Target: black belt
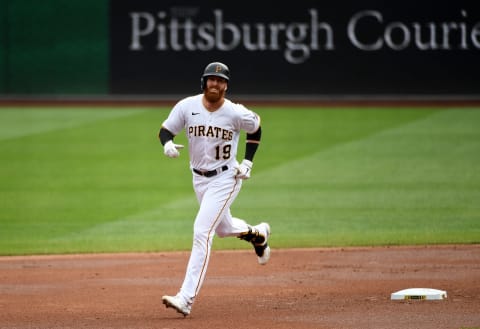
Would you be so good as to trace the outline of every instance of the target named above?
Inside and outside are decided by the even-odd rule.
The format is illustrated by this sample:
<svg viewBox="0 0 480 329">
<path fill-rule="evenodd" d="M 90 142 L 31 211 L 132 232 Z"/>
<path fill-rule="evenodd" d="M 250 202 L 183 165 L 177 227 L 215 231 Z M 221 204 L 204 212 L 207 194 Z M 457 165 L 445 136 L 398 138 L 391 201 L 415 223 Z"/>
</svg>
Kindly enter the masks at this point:
<svg viewBox="0 0 480 329">
<path fill-rule="evenodd" d="M 224 171 L 228 170 L 228 166 L 225 165 L 220 168 L 214 170 L 208 171 L 203 171 L 193 168 L 193 172 L 199 175 L 207 177 L 212 177 Z"/>
</svg>

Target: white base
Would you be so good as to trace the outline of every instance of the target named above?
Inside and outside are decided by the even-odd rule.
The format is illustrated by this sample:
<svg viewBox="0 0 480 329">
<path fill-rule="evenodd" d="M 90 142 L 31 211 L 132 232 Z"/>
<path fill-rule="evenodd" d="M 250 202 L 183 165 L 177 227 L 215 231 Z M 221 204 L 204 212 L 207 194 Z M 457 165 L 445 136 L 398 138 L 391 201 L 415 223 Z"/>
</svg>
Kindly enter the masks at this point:
<svg viewBox="0 0 480 329">
<path fill-rule="evenodd" d="M 446 291 L 428 288 L 408 288 L 410 289 L 405 289 L 391 294 L 391 300 L 442 300 L 447 298 L 447 293 Z"/>
</svg>

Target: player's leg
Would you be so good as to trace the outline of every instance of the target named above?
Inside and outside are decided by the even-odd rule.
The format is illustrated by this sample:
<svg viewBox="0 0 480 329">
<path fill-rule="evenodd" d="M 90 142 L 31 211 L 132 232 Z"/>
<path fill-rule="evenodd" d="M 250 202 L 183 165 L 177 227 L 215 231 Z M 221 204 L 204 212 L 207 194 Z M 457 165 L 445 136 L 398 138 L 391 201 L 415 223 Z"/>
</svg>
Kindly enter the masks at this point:
<svg viewBox="0 0 480 329">
<path fill-rule="evenodd" d="M 219 237 L 225 237 L 234 236 L 251 243 L 255 250 L 259 264 L 265 265 L 270 260 L 270 248 L 268 244 L 268 238 L 271 232 L 269 224 L 265 223 L 261 223 L 255 226 L 248 224 L 245 220 L 238 218 L 232 216 L 229 209 L 217 228 L 216 233 Z"/>
<path fill-rule="evenodd" d="M 181 288 L 179 294 L 185 301 L 191 305 L 198 294 L 203 283 L 208 265 L 211 248 L 216 229 L 227 212 L 230 206 L 238 194 L 241 184 L 237 181 L 231 180 L 226 184 L 218 184 L 213 180 L 209 182 L 208 187 L 199 198 L 200 203 L 200 207 L 195 220 L 192 249 L 186 272 L 185 278 Z"/>
<path fill-rule="evenodd" d="M 222 238 L 227 237 L 237 237 L 241 234 L 250 230 L 252 226 L 248 224 L 245 220 L 238 218 L 232 216 L 229 208 L 222 220 L 218 226 L 216 230 L 217 235 Z"/>
</svg>

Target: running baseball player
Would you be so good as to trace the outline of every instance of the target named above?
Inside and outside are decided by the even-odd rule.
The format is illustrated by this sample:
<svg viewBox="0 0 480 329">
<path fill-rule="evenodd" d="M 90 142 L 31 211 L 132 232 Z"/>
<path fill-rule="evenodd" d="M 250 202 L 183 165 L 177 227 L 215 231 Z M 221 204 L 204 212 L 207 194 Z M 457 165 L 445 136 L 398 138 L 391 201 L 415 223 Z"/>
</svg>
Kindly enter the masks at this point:
<svg viewBox="0 0 480 329">
<path fill-rule="evenodd" d="M 187 137 L 191 171 L 193 176 L 193 187 L 200 206 L 194 224 L 193 246 L 182 286 L 175 296 L 163 296 L 162 300 L 166 307 L 171 307 L 185 316 L 189 315 L 194 301 L 200 290 L 206 274 L 214 235 L 221 237 L 237 237 L 252 243 L 260 265 L 266 264 L 270 257 L 270 248 L 267 242 L 270 232 L 269 223 L 263 223 L 253 226 L 241 219 L 232 216 L 230 208 L 241 188 L 243 180 L 250 178 L 254 156 L 260 143 L 261 135 L 260 116 L 242 105 L 234 103 L 224 97 L 230 80 L 230 70 L 224 63 L 214 62 L 207 65 L 201 77 L 201 94 L 182 99 L 174 106 L 167 118 L 162 124 L 159 134 L 160 141 L 164 148 L 164 153 L 167 157 L 174 158 L 178 157 L 183 146 L 175 143 L 173 138 L 184 129 Z M 246 145 L 244 158 L 240 164 L 236 158 L 240 132 L 246 131 Z"/>
</svg>

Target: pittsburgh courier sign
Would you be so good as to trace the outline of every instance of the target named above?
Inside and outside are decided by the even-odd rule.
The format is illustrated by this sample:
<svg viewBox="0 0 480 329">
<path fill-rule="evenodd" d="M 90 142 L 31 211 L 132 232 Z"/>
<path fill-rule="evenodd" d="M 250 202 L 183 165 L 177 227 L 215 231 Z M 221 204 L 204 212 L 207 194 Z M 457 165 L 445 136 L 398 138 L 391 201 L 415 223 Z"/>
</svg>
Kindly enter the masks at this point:
<svg viewBox="0 0 480 329">
<path fill-rule="evenodd" d="M 345 33 L 351 45 L 361 51 L 377 51 L 386 48 L 396 51 L 400 51 L 410 48 L 422 51 L 446 51 L 454 49 L 480 49 L 480 22 L 470 26 L 462 20 L 469 14 L 464 10 L 459 12 L 458 21 L 420 23 L 416 22 L 388 21 L 380 11 L 372 10 L 359 11 L 351 17 L 343 31 L 335 31 L 331 23 L 319 20 L 319 11 L 311 7 L 306 14 L 304 21 L 284 22 L 250 22 L 234 23 L 228 20 L 224 11 L 220 9 L 213 10 L 211 21 L 196 21 L 195 16 L 196 12 L 195 8 L 186 8 L 185 12 L 193 16 L 179 17 L 170 15 L 165 11 L 160 11 L 156 14 L 148 12 L 130 12 L 131 31 L 129 49 L 133 51 L 142 51 L 148 48 L 160 51 L 178 51 L 203 52 L 215 50 L 228 52 L 242 49 L 251 52 L 273 51 L 282 53 L 285 61 L 291 64 L 301 64 L 308 60 L 317 51 L 336 51 L 335 33 Z M 151 35 L 155 36 L 153 44 L 144 38 Z"/>
<path fill-rule="evenodd" d="M 199 91 L 199 78 L 206 64 L 215 61 L 227 62 L 232 72 L 230 94 L 330 95 L 353 94 L 363 95 L 446 94 L 480 94 L 480 15 L 476 1 L 460 0 L 453 2 L 423 2 L 416 0 L 405 0 L 386 3 L 380 0 L 337 0 L 326 5 L 314 0 L 297 0 L 294 5 L 278 4 L 273 8 L 271 2 L 247 0 L 226 6 L 224 1 L 195 2 L 187 0 L 116 0 L 110 2 L 110 91 L 115 94 L 189 94 Z"/>
</svg>

